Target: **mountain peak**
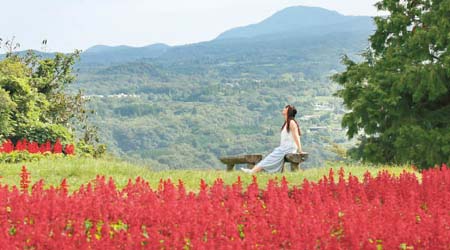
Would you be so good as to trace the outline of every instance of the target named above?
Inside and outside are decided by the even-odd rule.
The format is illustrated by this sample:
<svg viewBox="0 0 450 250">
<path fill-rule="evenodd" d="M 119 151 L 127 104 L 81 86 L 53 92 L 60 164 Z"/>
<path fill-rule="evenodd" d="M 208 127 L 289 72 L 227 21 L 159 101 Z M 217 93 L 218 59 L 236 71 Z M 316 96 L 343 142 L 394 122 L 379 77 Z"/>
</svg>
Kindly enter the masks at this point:
<svg viewBox="0 0 450 250">
<path fill-rule="evenodd" d="M 289 7 L 277 12 L 268 18 L 259 23 L 232 29 L 220 34 L 217 39 L 244 38 L 249 38 L 264 35 L 286 32 L 294 32 L 300 30 L 309 29 L 315 27 L 332 26 L 352 20 L 359 17 L 351 16 L 346 16 L 334 11 L 318 7 L 296 6 Z M 366 19 L 369 17 L 361 17 Z"/>
<path fill-rule="evenodd" d="M 280 17 L 284 16 L 301 15 L 310 15 L 308 16 L 315 15 L 325 15 L 330 16 L 328 15 L 344 16 L 336 11 L 323 8 L 319 7 L 301 6 L 292 6 L 283 9 L 275 13 L 270 17 L 267 19 Z"/>
</svg>

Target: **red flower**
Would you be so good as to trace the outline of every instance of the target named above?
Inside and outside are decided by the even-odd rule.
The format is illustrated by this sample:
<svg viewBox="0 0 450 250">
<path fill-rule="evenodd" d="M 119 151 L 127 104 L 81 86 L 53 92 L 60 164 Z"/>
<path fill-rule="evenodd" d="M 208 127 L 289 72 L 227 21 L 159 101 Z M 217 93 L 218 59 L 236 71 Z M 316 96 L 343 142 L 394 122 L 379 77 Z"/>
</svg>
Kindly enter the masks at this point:
<svg viewBox="0 0 450 250">
<path fill-rule="evenodd" d="M 20 187 L 23 192 L 26 192 L 28 189 L 29 185 L 31 181 L 30 180 L 30 174 L 27 170 L 26 166 L 24 165 L 22 168 L 20 176 L 21 178 L 20 183 Z"/>
<path fill-rule="evenodd" d="M 211 186 L 202 180 L 199 192 L 186 191 L 183 182 L 179 181 L 177 186 L 170 180 L 161 180 L 158 189 L 151 188 L 148 182 L 139 177 L 134 182 L 130 180 L 123 189 L 118 189 L 112 179 L 101 176 L 70 194 L 65 178 L 58 187 L 44 188 L 44 181 L 37 182 L 28 194 L 30 176 L 24 165 L 22 169 L 20 189 L 0 184 L 0 219 L 0 231 L 4 232 L 0 240 L 0 246 L 22 249 L 188 249 L 360 249 L 447 249 L 450 244 L 448 225 L 450 218 L 450 170 L 443 164 L 441 168 L 426 170 L 420 174 L 404 172 L 397 176 L 384 171 L 375 176 L 367 172 L 361 180 L 349 173 L 347 179 L 343 170 L 336 172 L 332 171 L 317 182 L 304 181 L 299 187 L 290 187 L 286 179 L 270 180 L 266 186 L 258 184 L 256 177 L 247 187 L 240 180 L 228 186 L 219 178 Z"/>
<path fill-rule="evenodd" d="M 11 153 L 14 149 L 14 145 L 9 138 L 7 141 L 2 144 L 0 152 Z"/>
<path fill-rule="evenodd" d="M 16 150 L 19 151 L 26 151 L 27 149 L 27 147 L 28 143 L 26 139 L 22 139 L 24 140 L 19 140 L 16 145 Z"/>
<path fill-rule="evenodd" d="M 28 152 L 32 154 L 38 153 L 40 152 L 40 148 L 37 142 L 30 142 L 28 146 Z"/>
<path fill-rule="evenodd" d="M 65 146 L 64 152 L 68 155 L 73 155 L 74 153 L 74 149 L 75 149 L 73 144 L 69 144 Z"/>
<path fill-rule="evenodd" d="M 61 143 L 59 139 L 57 139 L 54 145 L 53 149 L 53 153 L 60 154 L 58 153 L 62 153 L 62 147 Z"/>
<path fill-rule="evenodd" d="M 51 145 L 50 141 L 46 141 L 48 142 L 42 144 L 40 147 L 40 152 L 42 153 L 49 152 L 53 151 L 51 149 Z"/>
</svg>

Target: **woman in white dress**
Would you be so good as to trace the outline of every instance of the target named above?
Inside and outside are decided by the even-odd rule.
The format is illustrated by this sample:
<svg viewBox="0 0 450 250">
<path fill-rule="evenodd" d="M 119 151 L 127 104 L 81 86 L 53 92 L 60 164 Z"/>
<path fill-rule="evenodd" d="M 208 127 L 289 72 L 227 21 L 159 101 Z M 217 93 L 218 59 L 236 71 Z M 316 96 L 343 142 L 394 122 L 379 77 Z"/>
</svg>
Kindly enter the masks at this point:
<svg viewBox="0 0 450 250">
<path fill-rule="evenodd" d="M 281 130 L 281 135 L 280 146 L 276 148 L 267 156 L 263 159 L 251 169 L 243 168 L 240 169 L 246 173 L 253 174 L 258 172 L 262 170 L 271 173 L 281 172 L 282 166 L 284 162 L 284 156 L 289 153 L 302 152 L 301 142 L 300 141 L 301 131 L 297 122 L 295 118 L 297 111 L 294 106 L 288 105 L 283 109 L 282 113 L 285 119 L 284 123 Z"/>
</svg>

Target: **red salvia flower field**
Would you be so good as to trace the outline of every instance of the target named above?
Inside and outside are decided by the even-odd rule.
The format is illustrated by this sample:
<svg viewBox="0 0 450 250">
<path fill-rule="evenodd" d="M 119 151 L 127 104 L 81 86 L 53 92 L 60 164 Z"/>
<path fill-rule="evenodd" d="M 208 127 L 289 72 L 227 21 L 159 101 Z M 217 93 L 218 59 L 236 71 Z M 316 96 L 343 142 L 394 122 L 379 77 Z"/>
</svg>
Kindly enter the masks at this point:
<svg viewBox="0 0 450 250">
<path fill-rule="evenodd" d="M 367 173 L 362 180 L 350 174 L 345 176 L 342 168 L 336 177 L 332 170 L 317 183 L 305 180 L 301 186 L 290 188 L 284 179 L 280 182 L 273 180 L 263 190 L 259 187 L 256 178 L 245 188 L 239 178 L 233 185 L 226 185 L 218 178 L 211 187 L 202 182 L 198 193 L 186 192 L 182 180 L 177 184 L 168 181 L 160 181 L 159 189 L 153 190 L 147 182 L 139 178 L 122 189 L 116 188 L 114 180 L 101 177 L 71 194 L 67 191 L 68 183 L 64 179 L 59 187 L 43 188 L 43 180 L 39 181 L 29 188 L 30 176 L 25 166 L 22 170 L 20 188 L 0 185 L 0 246 L 4 249 L 382 249 L 450 249 L 450 170 L 444 164 L 441 168 L 423 171 L 420 181 L 414 174 L 405 172 L 396 177 L 387 172 L 381 172 L 375 177 Z"/>
<path fill-rule="evenodd" d="M 48 141 L 40 145 L 36 142 L 30 142 L 25 139 L 17 141 L 16 146 L 10 139 L 0 144 L 0 153 L 11 153 L 14 151 L 27 151 L 32 154 L 42 153 L 46 153 L 48 152 L 56 154 L 63 153 L 63 152 L 68 155 L 73 155 L 75 152 L 75 148 L 73 144 L 67 144 L 64 148 L 59 139 L 58 138 L 53 146 L 50 141 Z"/>
</svg>

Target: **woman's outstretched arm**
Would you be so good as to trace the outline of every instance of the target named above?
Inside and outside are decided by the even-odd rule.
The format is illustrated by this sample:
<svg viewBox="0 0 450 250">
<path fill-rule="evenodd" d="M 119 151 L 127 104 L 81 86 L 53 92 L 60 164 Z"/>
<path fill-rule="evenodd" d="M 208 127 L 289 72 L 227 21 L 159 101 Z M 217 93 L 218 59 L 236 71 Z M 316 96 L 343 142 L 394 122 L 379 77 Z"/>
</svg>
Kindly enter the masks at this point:
<svg viewBox="0 0 450 250">
<path fill-rule="evenodd" d="M 297 123 L 295 121 L 291 120 L 290 123 L 290 132 L 292 133 L 294 140 L 295 144 L 296 142 L 298 152 L 302 153 L 302 148 L 300 138 L 300 136 L 298 132 L 299 131 Z"/>
</svg>

